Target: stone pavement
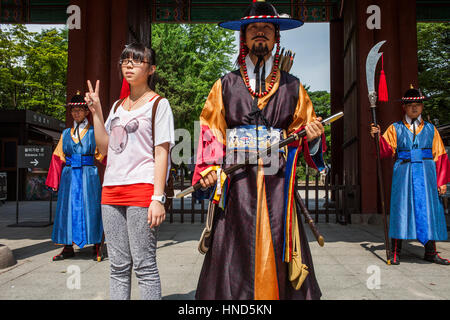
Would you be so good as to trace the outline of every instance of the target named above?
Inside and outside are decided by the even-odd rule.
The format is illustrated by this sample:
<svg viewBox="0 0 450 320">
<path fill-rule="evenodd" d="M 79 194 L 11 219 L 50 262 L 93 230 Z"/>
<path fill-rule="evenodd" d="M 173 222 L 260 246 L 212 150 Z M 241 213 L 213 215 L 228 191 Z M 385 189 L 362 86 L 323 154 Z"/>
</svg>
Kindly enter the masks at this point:
<svg viewBox="0 0 450 320">
<path fill-rule="evenodd" d="M 435 300 L 450 299 L 450 266 L 440 266 L 423 261 L 423 248 L 417 241 L 410 241 L 404 245 L 404 253 L 400 266 L 389 266 L 384 263 L 385 255 L 382 226 L 378 225 L 360 224 L 342 225 L 332 222 L 317 224 L 325 239 L 325 247 L 319 246 L 306 226 L 317 278 L 323 294 L 322 300 L 379 300 L 418 299 Z M 99 262 L 91 260 L 91 247 L 78 250 L 76 258 L 52 263 L 51 258 L 61 250 L 50 241 L 52 226 L 41 228 L 15 228 L 7 226 L 15 223 L 15 202 L 8 202 L 4 205 L 0 205 L 0 244 L 9 246 L 18 263 L 10 268 L 0 270 L 0 300 L 28 299 L 33 300 L 51 299 L 76 300 L 85 299 L 92 300 L 109 298 L 109 259 Z M 200 222 L 171 223 L 166 222 L 160 227 L 157 258 L 161 279 L 163 300 L 193 299 L 204 256 L 197 252 L 197 245 L 203 226 Z M 48 221 L 49 209 L 49 202 L 21 202 L 19 222 L 30 221 Z M 450 258 L 450 241 L 438 243 L 438 249 L 443 257 Z M 136 280 L 133 274 L 132 299 L 140 299 Z M 80 273 L 79 289 L 74 281 L 77 271 Z"/>
</svg>

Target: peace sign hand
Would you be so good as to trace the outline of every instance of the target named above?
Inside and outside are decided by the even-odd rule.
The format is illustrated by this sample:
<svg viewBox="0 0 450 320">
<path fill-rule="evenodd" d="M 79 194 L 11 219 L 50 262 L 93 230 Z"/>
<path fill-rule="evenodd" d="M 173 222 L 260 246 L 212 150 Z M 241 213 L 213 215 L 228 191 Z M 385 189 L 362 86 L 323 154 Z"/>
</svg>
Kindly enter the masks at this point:
<svg viewBox="0 0 450 320">
<path fill-rule="evenodd" d="M 87 92 L 85 96 L 85 100 L 88 105 L 89 109 L 94 116 L 95 113 L 99 114 L 102 110 L 99 96 L 100 88 L 100 82 L 98 79 L 96 82 L 95 90 L 94 90 L 90 81 L 89 79 L 87 82 L 89 90 L 89 92 Z"/>
</svg>

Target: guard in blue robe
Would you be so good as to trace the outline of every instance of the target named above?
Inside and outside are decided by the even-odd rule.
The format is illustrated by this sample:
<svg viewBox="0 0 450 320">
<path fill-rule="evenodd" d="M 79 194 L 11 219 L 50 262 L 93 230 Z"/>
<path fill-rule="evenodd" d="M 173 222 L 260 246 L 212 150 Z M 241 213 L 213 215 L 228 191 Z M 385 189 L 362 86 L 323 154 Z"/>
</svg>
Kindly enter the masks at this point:
<svg viewBox="0 0 450 320">
<path fill-rule="evenodd" d="M 47 186 L 58 192 L 58 199 L 52 235 L 52 241 L 58 244 L 63 244 L 64 248 L 61 253 L 52 258 L 56 261 L 75 256 L 73 243 L 80 248 L 93 243 L 93 254 L 96 260 L 99 254 L 99 245 L 102 240 L 103 230 L 101 214 L 101 186 L 97 168 L 94 163 L 95 159 L 102 161 L 103 157 L 97 150 L 95 141 L 94 130 L 86 118 L 89 112 L 83 97 L 77 93 L 69 104 L 74 121 L 74 127 L 65 129 L 54 152 L 46 183 Z"/>
<path fill-rule="evenodd" d="M 382 158 L 396 156 L 393 172 L 391 195 L 389 236 L 392 240 L 392 264 L 398 265 L 400 261 L 400 254 L 403 240 L 416 239 L 425 246 L 425 252 L 424 259 L 431 262 L 450 266 L 449 260 L 440 257 L 436 249 L 436 241 L 442 241 L 447 240 L 447 227 L 442 204 L 438 195 L 446 192 L 446 185 L 450 180 L 450 164 L 441 139 L 437 130 L 432 124 L 422 120 L 421 115 L 425 98 L 418 89 L 411 88 L 407 91 L 402 99 L 405 113 L 405 119 L 391 125 L 380 139 L 380 149 Z"/>
</svg>

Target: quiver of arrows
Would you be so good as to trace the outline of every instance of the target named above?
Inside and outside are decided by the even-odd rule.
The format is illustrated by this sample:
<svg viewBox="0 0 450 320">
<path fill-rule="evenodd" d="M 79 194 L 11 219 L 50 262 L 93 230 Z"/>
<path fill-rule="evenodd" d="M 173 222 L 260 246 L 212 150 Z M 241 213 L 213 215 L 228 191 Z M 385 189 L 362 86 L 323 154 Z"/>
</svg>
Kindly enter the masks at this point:
<svg viewBox="0 0 450 320">
<path fill-rule="evenodd" d="M 286 50 L 285 52 L 285 48 L 282 48 L 280 55 L 279 69 L 285 71 L 285 72 L 289 72 L 291 69 L 294 61 L 295 55 L 291 50 Z"/>
</svg>

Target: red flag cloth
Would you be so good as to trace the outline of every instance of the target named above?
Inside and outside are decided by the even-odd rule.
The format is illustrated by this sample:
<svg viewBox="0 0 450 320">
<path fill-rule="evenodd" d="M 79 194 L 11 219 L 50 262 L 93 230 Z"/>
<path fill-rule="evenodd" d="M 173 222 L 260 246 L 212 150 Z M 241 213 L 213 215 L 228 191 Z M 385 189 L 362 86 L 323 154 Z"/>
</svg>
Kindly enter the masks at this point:
<svg viewBox="0 0 450 320">
<path fill-rule="evenodd" d="M 119 99 L 122 99 L 128 97 L 130 94 L 130 88 L 128 83 L 124 78 L 123 81 L 122 86 Z"/>
<path fill-rule="evenodd" d="M 382 68 L 380 76 L 379 86 L 378 89 L 378 101 L 383 102 L 387 102 L 388 100 L 388 93 L 386 80 L 386 76 L 384 71 L 384 67 L 383 54 L 382 57 Z"/>
</svg>

